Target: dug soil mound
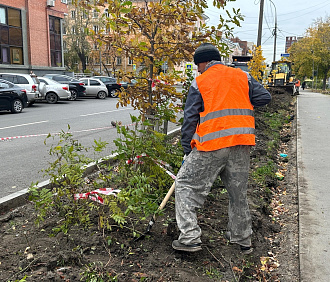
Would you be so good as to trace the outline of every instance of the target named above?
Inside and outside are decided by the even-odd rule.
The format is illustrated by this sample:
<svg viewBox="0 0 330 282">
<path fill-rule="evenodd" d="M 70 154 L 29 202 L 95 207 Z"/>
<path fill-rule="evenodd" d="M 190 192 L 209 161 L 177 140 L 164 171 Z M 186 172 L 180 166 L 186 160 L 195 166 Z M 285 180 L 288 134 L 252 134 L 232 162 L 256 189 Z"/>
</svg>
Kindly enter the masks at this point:
<svg viewBox="0 0 330 282">
<path fill-rule="evenodd" d="M 297 216 L 296 158 L 295 145 L 295 97 L 288 94 L 279 94 L 273 93 L 271 105 L 255 110 L 257 144 L 251 153 L 251 174 L 248 192 L 253 223 L 252 241 L 254 250 L 252 254 L 243 255 L 237 245 L 232 245 L 224 238 L 227 222 L 228 196 L 220 180 L 215 182 L 203 209 L 198 211 L 198 220 L 203 232 L 202 239 L 204 249 L 200 252 L 189 254 L 172 250 L 171 242 L 179 236 L 175 223 L 174 196 L 167 204 L 163 214 L 158 217 L 149 235 L 138 241 L 132 241 L 132 227 L 129 223 L 122 228 L 114 223 L 111 231 L 99 229 L 97 222 L 90 230 L 73 229 L 67 234 L 59 233 L 53 237 L 49 235 L 59 218 L 55 215 L 44 220 L 38 228 L 34 223 L 36 217 L 33 203 L 28 202 L 23 206 L 1 215 L 0 270 L 0 281 L 190 281 L 298 281 Z M 272 118 L 284 113 L 287 119 L 279 128 L 277 141 L 272 134 Z M 143 233 L 148 223 L 148 219 L 133 228 Z"/>
</svg>

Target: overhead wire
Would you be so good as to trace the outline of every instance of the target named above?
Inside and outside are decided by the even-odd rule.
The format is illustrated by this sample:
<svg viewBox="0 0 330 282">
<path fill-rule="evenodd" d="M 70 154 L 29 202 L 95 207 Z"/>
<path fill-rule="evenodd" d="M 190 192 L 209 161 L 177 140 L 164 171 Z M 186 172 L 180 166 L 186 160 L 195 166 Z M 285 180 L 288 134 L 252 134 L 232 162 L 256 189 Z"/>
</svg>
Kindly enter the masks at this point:
<svg viewBox="0 0 330 282">
<path fill-rule="evenodd" d="M 326 6 L 330 4 L 330 1 L 328 0 L 327 0 L 321 3 L 316 4 L 312 6 L 306 7 L 308 8 L 298 9 L 300 10 L 296 9 L 295 10 L 291 12 L 278 14 L 278 17 L 281 17 L 285 15 L 296 14 L 302 11 L 306 10 L 310 10 L 312 8 L 316 7 L 325 3 L 326 3 L 325 5 L 317 9 L 316 10 L 317 10 Z M 250 16 L 252 17 L 245 16 L 245 18 L 250 19 L 255 19 L 260 17 L 258 16 Z M 314 10 L 312 11 L 310 11 L 307 13 L 303 14 L 304 15 L 308 14 L 309 12 L 311 12 L 316 11 Z M 259 0 L 258 2 L 260 2 Z"/>
</svg>

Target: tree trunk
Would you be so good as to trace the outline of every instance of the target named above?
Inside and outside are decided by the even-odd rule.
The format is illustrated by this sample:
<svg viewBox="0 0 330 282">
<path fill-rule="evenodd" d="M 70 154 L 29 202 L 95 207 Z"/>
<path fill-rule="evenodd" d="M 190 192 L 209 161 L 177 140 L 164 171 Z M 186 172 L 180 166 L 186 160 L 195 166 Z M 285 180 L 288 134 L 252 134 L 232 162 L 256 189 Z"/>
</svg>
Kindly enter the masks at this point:
<svg viewBox="0 0 330 282">
<path fill-rule="evenodd" d="M 84 73 L 87 67 L 86 64 L 86 56 L 84 52 L 79 52 L 77 53 L 82 64 L 82 72 Z"/>
<path fill-rule="evenodd" d="M 326 90 L 326 87 L 327 75 L 330 69 L 330 66 L 325 70 L 323 80 L 322 90 Z"/>
</svg>

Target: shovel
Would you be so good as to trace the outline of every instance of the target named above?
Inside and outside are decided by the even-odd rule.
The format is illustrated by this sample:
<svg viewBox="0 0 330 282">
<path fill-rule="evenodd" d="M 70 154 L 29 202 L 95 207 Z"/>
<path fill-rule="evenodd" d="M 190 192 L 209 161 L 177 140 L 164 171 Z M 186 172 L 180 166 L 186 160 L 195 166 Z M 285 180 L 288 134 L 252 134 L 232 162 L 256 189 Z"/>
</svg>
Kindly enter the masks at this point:
<svg viewBox="0 0 330 282">
<path fill-rule="evenodd" d="M 162 210 L 165 206 L 167 202 L 173 193 L 175 189 L 175 182 L 174 182 L 169 190 L 166 195 L 162 202 L 158 208 L 158 210 Z M 135 239 L 134 240 L 135 243 L 137 241 L 144 238 L 150 231 L 152 227 L 155 222 L 156 218 L 156 217 L 155 213 L 150 220 L 146 229 L 145 233 L 144 233 L 139 237 Z"/>
</svg>

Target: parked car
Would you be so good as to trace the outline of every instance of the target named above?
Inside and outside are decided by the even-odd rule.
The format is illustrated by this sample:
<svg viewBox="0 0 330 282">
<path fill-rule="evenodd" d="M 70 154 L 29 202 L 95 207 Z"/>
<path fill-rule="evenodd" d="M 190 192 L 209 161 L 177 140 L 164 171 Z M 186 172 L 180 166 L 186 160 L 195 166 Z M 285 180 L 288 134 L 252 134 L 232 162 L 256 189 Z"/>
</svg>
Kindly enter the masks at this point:
<svg viewBox="0 0 330 282">
<path fill-rule="evenodd" d="M 20 113 L 28 104 L 28 100 L 26 92 L 28 92 L 26 90 L 8 81 L 1 79 L 0 80 L 0 110 L 7 110 L 12 112 L 13 113 Z"/>
<path fill-rule="evenodd" d="M 127 89 L 128 87 L 128 82 L 122 81 L 118 84 L 120 84 L 122 88 Z"/>
<path fill-rule="evenodd" d="M 81 81 L 85 84 L 86 92 L 86 97 L 96 97 L 101 99 L 105 99 L 108 95 L 108 90 L 106 86 L 101 80 L 94 78 L 81 78 L 80 81 Z"/>
<path fill-rule="evenodd" d="M 39 88 L 40 92 L 44 95 L 46 101 L 51 104 L 57 103 L 59 99 L 70 100 L 71 96 L 71 92 L 69 90 L 69 85 L 67 84 L 62 84 L 51 79 L 44 77 L 38 77 L 39 81 L 44 83 L 44 84 L 43 88 Z"/>
<path fill-rule="evenodd" d="M 35 103 L 36 100 L 41 100 L 45 97 L 39 92 L 39 85 L 40 83 L 38 79 L 35 74 L 30 74 L 8 73 L 0 73 L 0 78 L 8 81 L 21 87 L 26 90 L 26 94 L 28 98 L 28 100 L 29 106 Z"/>
<path fill-rule="evenodd" d="M 47 74 L 42 77 L 45 77 L 54 80 L 62 84 L 69 84 L 69 91 L 71 92 L 71 96 L 70 100 L 75 100 L 79 97 L 85 97 L 86 95 L 85 91 L 86 89 L 84 86 L 83 82 L 80 81 L 72 77 L 66 75 L 54 74 Z"/>
<path fill-rule="evenodd" d="M 101 80 L 106 86 L 108 90 L 108 92 L 110 97 L 114 98 L 118 97 L 118 92 L 122 90 L 121 89 L 122 85 L 119 83 L 117 83 L 117 79 L 113 77 L 103 76 L 94 76 L 91 78 L 95 78 Z"/>
<path fill-rule="evenodd" d="M 135 86 L 136 85 L 138 81 L 135 79 L 131 79 L 129 83 L 128 82 L 128 86 Z"/>
</svg>

